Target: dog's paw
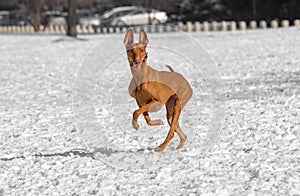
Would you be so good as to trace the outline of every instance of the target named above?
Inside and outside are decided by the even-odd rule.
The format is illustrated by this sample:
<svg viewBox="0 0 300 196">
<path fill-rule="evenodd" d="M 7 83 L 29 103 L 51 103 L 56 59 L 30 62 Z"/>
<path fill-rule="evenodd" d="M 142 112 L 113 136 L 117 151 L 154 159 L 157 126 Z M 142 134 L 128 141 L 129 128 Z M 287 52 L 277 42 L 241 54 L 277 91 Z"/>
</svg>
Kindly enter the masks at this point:
<svg viewBox="0 0 300 196">
<path fill-rule="evenodd" d="M 162 120 L 158 119 L 159 120 L 152 120 L 148 122 L 148 125 L 152 126 L 159 125 L 163 125 L 164 124 Z"/>
<path fill-rule="evenodd" d="M 156 147 L 154 150 L 154 151 L 159 152 L 161 152 L 165 149 L 163 147 L 159 146 L 160 147 Z"/>
<path fill-rule="evenodd" d="M 184 144 L 185 143 L 181 143 L 177 146 L 176 150 L 178 150 L 182 148 L 183 148 Z"/>
<path fill-rule="evenodd" d="M 180 149 L 184 146 L 185 142 L 185 139 L 184 139 L 182 140 L 181 140 L 179 145 L 177 146 L 176 150 Z"/>
<path fill-rule="evenodd" d="M 132 120 L 132 125 L 134 129 L 138 130 L 139 126 L 140 125 L 136 122 L 138 121 Z"/>
</svg>

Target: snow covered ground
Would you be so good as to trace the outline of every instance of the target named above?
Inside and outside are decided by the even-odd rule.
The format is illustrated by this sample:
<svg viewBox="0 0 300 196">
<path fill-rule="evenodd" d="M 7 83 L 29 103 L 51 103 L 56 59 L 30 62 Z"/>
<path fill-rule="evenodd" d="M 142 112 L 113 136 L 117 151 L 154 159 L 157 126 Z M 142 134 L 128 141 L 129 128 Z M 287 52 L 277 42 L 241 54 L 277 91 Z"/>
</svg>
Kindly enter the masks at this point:
<svg viewBox="0 0 300 196">
<path fill-rule="evenodd" d="M 194 89 L 193 98 L 187 106 L 181 117 L 182 130 L 188 135 L 188 141 L 183 149 L 179 151 L 174 150 L 179 140 L 177 135 L 163 153 L 155 153 L 152 149 L 161 143 L 168 132 L 168 126 L 148 127 L 142 118 L 139 119 L 140 129 L 135 132 L 131 127 L 131 114 L 137 107 L 134 101 L 128 96 L 127 88 L 130 78 L 130 73 L 122 43 L 123 35 L 94 35 L 82 36 L 80 41 L 57 35 L 38 35 L 34 36 L 0 35 L 0 49 L 1 53 L 0 70 L 0 195 L 253 195 L 300 195 L 300 44 L 300 28 L 229 32 L 179 34 L 149 34 L 149 64 L 158 69 L 165 69 L 164 64 L 169 64 L 189 80 Z M 164 119 L 164 111 L 152 116 Z M 96 147 L 96 151 L 87 151 Z M 208 58 L 207 51 L 212 58 Z"/>
</svg>

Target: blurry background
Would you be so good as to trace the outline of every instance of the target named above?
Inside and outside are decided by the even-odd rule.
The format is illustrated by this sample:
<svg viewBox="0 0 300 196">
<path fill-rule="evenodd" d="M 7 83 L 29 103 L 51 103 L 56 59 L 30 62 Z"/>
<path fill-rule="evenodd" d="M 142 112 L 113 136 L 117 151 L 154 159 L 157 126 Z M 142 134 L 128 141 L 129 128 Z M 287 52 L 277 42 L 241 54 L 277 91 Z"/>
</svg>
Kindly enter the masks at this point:
<svg viewBox="0 0 300 196">
<path fill-rule="evenodd" d="M 247 22 L 251 20 L 264 20 L 269 21 L 275 19 L 281 20 L 286 19 L 291 21 L 299 17 L 300 9 L 300 0 L 244 0 L 242 1 L 230 0 L 143 0 L 76 0 L 77 24 L 87 24 L 100 25 L 102 20 L 102 24 L 111 25 L 116 25 L 127 24 L 131 25 L 137 23 L 137 19 L 128 18 L 129 15 L 148 13 L 148 23 L 161 23 L 181 21 L 183 22 L 190 21 L 214 21 L 229 20 L 238 21 L 242 20 Z M 48 25 L 49 23 L 56 24 L 64 24 L 67 22 L 68 10 L 68 0 L 0 0 L 0 25 L 18 25 L 33 24 L 35 22 Z M 109 14 L 106 13 L 111 9 L 124 6 L 139 6 L 139 8 L 126 8 L 114 10 Z M 161 12 L 159 16 L 155 16 L 156 12 Z"/>
</svg>

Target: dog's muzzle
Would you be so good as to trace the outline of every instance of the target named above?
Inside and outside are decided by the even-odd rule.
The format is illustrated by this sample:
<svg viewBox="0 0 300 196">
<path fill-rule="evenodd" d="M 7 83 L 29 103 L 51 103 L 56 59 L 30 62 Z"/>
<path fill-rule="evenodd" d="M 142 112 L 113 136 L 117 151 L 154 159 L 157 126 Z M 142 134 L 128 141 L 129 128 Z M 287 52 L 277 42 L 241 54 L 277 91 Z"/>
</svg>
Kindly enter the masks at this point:
<svg viewBox="0 0 300 196">
<path fill-rule="evenodd" d="M 146 53 L 144 59 L 143 58 L 142 62 L 138 63 L 132 63 L 131 66 L 134 70 L 139 70 L 143 64 L 145 61 L 146 63 L 146 61 L 148 57 L 148 53 Z"/>
<path fill-rule="evenodd" d="M 133 63 L 132 66 L 133 69 L 136 70 L 140 69 L 142 65 L 144 62 L 144 61 L 140 63 Z"/>
</svg>

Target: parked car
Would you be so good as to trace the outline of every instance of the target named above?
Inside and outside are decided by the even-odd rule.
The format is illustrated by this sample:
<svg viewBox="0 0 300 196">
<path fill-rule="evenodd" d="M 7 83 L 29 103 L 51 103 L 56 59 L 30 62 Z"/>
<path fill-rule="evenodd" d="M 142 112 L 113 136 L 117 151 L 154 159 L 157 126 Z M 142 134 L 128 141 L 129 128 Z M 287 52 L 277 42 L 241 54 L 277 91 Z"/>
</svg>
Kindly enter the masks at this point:
<svg viewBox="0 0 300 196">
<path fill-rule="evenodd" d="M 42 24 L 45 25 L 66 25 L 67 23 L 67 14 L 66 12 L 54 11 L 47 11 L 42 13 Z"/>
<path fill-rule="evenodd" d="M 114 26 L 131 25 L 155 24 L 166 23 L 168 19 L 167 13 L 166 12 L 153 9 L 149 9 L 141 7 L 131 6 L 127 7 L 123 7 L 115 8 L 112 10 L 103 14 L 101 21 L 101 24 L 106 25 Z"/>
<path fill-rule="evenodd" d="M 66 17 L 59 14 L 55 14 L 51 17 L 50 24 L 55 25 L 66 25 L 67 21 Z"/>
<path fill-rule="evenodd" d="M 99 15 L 91 10 L 85 9 L 81 9 L 83 10 L 77 10 L 78 23 L 81 25 L 100 25 L 100 20 Z"/>
<path fill-rule="evenodd" d="M 136 6 L 126 6 L 122 7 L 117 7 L 112 9 L 105 12 L 104 13 L 100 18 L 100 23 L 103 25 L 111 25 L 112 21 L 116 18 L 126 15 L 133 11 L 138 10 L 138 7 Z"/>
<path fill-rule="evenodd" d="M 13 11 L 0 11 L 0 25 L 24 25 L 29 23 L 28 19 L 28 15 L 24 12 L 19 10 L 15 10 Z"/>
<path fill-rule="evenodd" d="M 10 25 L 10 12 L 8 11 L 0 11 L 0 25 Z"/>
</svg>

